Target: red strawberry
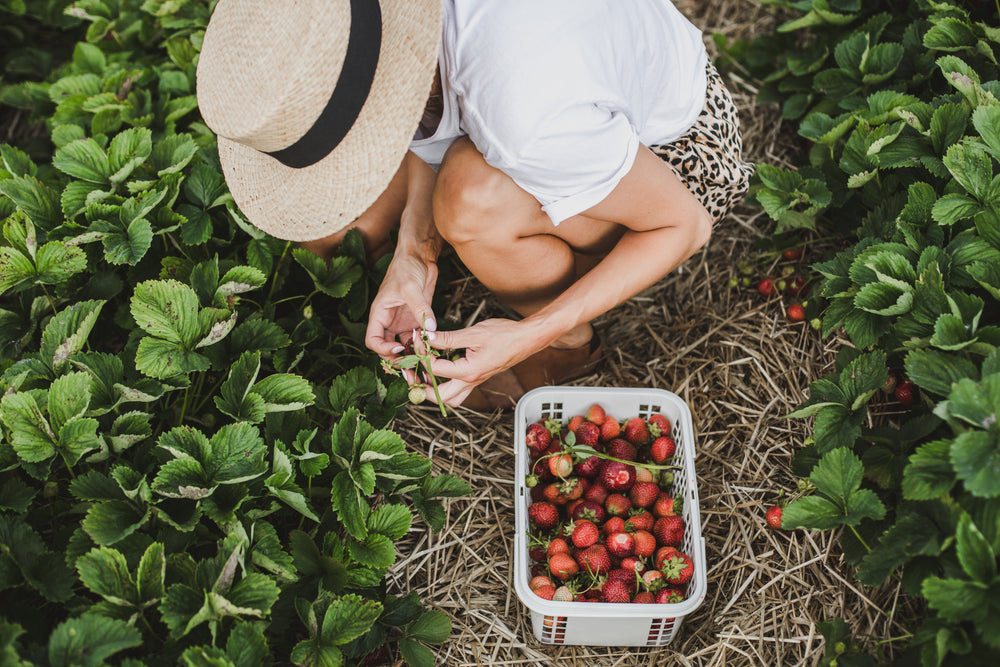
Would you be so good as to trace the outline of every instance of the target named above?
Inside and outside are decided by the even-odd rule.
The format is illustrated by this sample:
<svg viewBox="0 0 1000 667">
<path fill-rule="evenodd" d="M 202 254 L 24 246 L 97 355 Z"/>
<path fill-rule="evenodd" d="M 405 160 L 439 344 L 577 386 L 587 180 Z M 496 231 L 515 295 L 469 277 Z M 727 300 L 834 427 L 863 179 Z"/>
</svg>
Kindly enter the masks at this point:
<svg viewBox="0 0 1000 667">
<path fill-rule="evenodd" d="M 606 453 L 610 456 L 630 461 L 634 461 L 637 453 L 636 447 L 630 442 L 622 438 L 616 438 L 607 443 Z"/>
<path fill-rule="evenodd" d="M 634 417 L 628 420 L 622 430 L 625 439 L 633 444 L 638 445 L 645 444 L 648 440 L 650 436 L 649 430 L 644 419 L 640 417 Z"/>
<path fill-rule="evenodd" d="M 534 590 L 534 593 L 541 598 L 547 600 L 552 600 L 556 589 L 555 585 L 549 584 L 548 585 L 542 586 Z"/>
<path fill-rule="evenodd" d="M 571 533 L 571 539 L 574 545 L 579 548 L 586 548 L 598 542 L 600 538 L 600 532 L 598 527 L 593 522 L 586 520 L 578 520 L 573 526 Z"/>
<path fill-rule="evenodd" d="M 662 492 L 652 507 L 653 514 L 658 517 L 673 516 L 675 515 L 675 499 L 666 492 Z"/>
<path fill-rule="evenodd" d="M 553 576 L 562 581 L 565 581 L 579 573 L 579 566 L 572 556 L 568 553 L 557 553 L 549 558 L 549 569 Z"/>
<path fill-rule="evenodd" d="M 614 603 L 626 603 L 631 601 L 631 592 L 625 583 L 615 580 L 608 580 L 602 588 L 602 601 Z"/>
<path fill-rule="evenodd" d="M 676 444 L 674 440 L 667 436 L 660 436 L 654 440 L 650 447 L 650 457 L 655 463 L 660 464 L 674 456 L 676 451 Z"/>
<path fill-rule="evenodd" d="M 583 519 L 591 521 L 598 525 L 602 525 L 606 517 L 606 512 L 602 504 L 587 500 L 580 500 L 582 501 L 571 510 L 570 516 L 573 521 Z"/>
<path fill-rule="evenodd" d="M 664 561 L 664 565 L 660 569 L 663 571 L 665 579 L 671 584 L 680 585 L 685 584 L 691 579 L 694 569 L 692 560 L 688 555 L 679 552 L 672 554 Z"/>
<path fill-rule="evenodd" d="M 777 506 L 770 506 L 766 512 L 766 522 L 769 527 L 774 530 L 780 530 L 782 527 L 782 518 L 783 512 L 781 507 Z"/>
<path fill-rule="evenodd" d="M 561 454 L 548 459 L 551 473 L 556 477 L 565 478 L 572 474 L 574 465 L 571 454 Z"/>
<path fill-rule="evenodd" d="M 576 555 L 576 559 L 581 571 L 588 572 L 594 575 L 601 576 L 606 575 L 611 569 L 611 561 L 610 556 L 605 546 L 601 544 L 596 544 L 581 551 Z"/>
<path fill-rule="evenodd" d="M 549 467 L 548 459 L 539 458 L 533 461 L 531 468 L 531 474 L 536 475 L 540 481 L 545 482 L 551 481 L 553 477 Z"/>
<path fill-rule="evenodd" d="M 805 311 L 802 305 L 798 304 L 790 304 L 786 310 L 787 319 L 793 322 L 800 322 L 805 320 Z"/>
<path fill-rule="evenodd" d="M 584 420 L 584 417 L 581 415 L 573 416 L 567 424 L 567 431 L 575 433 L 576 430 L 579 426 Z"/>
<path fill-rule="evenodd" d="M 653 534 L 645 530 L 638 530 L 633 533 L 634 545 L 634 551 L 637 556 L 645 558 L 653 555 L 657 546 L 657 541 Z"/>
<path fill-rule="evenodd" d="M 570 550 L 568 542 L 561 537 L 551 539 L 546 549 L 546 557 L 550 558 L 555 555 L 560 553 L 569 554 Z"/>
<path fill-rule="evenodd" d="M 533 423 L 528 425 L 526 432 L 526 444 L 532 452 L 539 454 L 545 451 L 551 443 L 551 434 L 547 428 L 541 423 Z"/>
<path fill-rule="evenodd" d="M 604 505 L 607 513 L 612 516 L 621 517 L 627 517 L 632 507 L 631 501 L 622 494 L 613 493 L 608 496 Z"/>
<path fill-rule="evenodd" d="M 586 489 L 583 498 L 586 500 L 594 502 L 603 505 L 610 492 L 602 485 L 598 483 L 596 483 Z"/>
<path fill-rule="evenodd" d="M 635 541 L 632 535 L 624 532 L 618 532 L 608 535 L 605 541 L 605 544 L 611 554 L 620 558 L 623 558 L 634 554 Z"/>
<path fill-rule="evenodd" d="M 897 401 L 904 407 L 909 407 L 913 405 L 915 397 L 914 394 L 916 387 L 912 381 L 906 380 L 898 383 L 894 391 L 894 395 Z"/>
<path fill-rule="evenodd" d="M 659 497 L 660 491 L 659 485 L 653 482 L 636 482 L 629 491 L 629 498 L 635 506 L 645 508 L 652 507 Z"/>
<path fill-rule="evenodd" d="M 684 601 L 684 594 L 679 589 L 671 587 L 660 589 L 656 596 L 655 603 L 664 604 L 678 603 Z"/>
<path fill-rule="evenodd" d="M 765 278 L 760 280 L 757 286 L 757 291 L 763 296 L 769 296 L 775 293 L 775 288 L 772 279 L 768 278 Z"/>
<path fill-rule="evenodd" d="M 607 417 L 601 425 L 601 439 L 607 441 L 611 440 L 619 436 L 620 432 L 620 424 L 614 419 Z"/>
<path fill-rule="evenodd" d="M 670 421 L 664 414 L 656 413 L 649 417 L 648 422 L 651 435 L 655 438 L 661 436 L 665 436 L 670 434 L 672 426 Z"/>
<path fill-rule="evenodd" d="M 645 571 L 646 567 L 641 558 L 633 556 L 622 559 L 621 568 L 627 570 L 632 571 L 640 575 Z"/>
<path fill-rule="evenodd" d="M 532 578 L 529 582 L 529 589 L 533 591 L 540 587 L 544 585 L 553 585 L 553 583 L 549 577 L 541 575 Z"/>
<path fill-rule="evenodd" d="M 625 522 L 623 518 L 612 516 L 606 520 L 602 528 L 602 532 L 606 535 L 611 535 L 611 534 L 625 531 Z"/>
<path fill-rule="evenodd" d="M 654 556 L 653 561 L 654 566 L 659 570 L 663 569 L 664 564 L 668 558 L 675 554 L 680 553 L 675 547 L 669 546 L 662 546 L 657 549 Z"/>
<path fill-rule="evenodd" d="M 606 411 L 602 405 L 595 403 L 588 408 L 583 417 L 588 421 L 593 423 L 598 426 L 602 425 L 606 418 Z"/>
<path fill-rule="evenodd" d="M 799 259 L 803 255 L 803 251 L 802 247 L 795 247 L 786 249 L 782 252 L 782 256 L 786 259 L 791 260 L 795 260 Z"/>
<path fill-rule="evenodd" d="M 632 532 L 642 530 L 651 531 L 656 519 L 648 510 L 643 510 L 633 509 L 631 515 L 626 520 L 626 529 Z"/>
<path fill-rule="evenodd" d="M 663 575 L 661 571 L 657 569 L 647 569 L 641 576 L 645 586 L 649 589 L 654 591 L 659 589 L 659 588 L 662 583 Z"/>
<path fill-rule="evenodd" d="M 605 486 L 609 491 L 616 492 L 628 491 L 635 482 L 635 468 L 630 465 L 615 461 L 605 460 L 598 478 L 599 482 Z"/>
<path fill-rule="evenodd" d="M 653 533 L 656 538 L 658 543 L 662 546 L 678 546 L 682 543 L 685 525 L 683 519 L 678 516 L 669 516 L 657 519 L 653 528 Z"/>
<path fill-rule="evenodd" d="M 574 432 L 576 440 L 576 444 L 588 446 L 592 447 L 598 444 L 600 437 L 600 427 L 595 423 L 588 421 L 583 421 Z"/>
<path fill-rule="evenodd" d="M 809 283 L 803 278 L 797 275 L 793 275 L 787 282 L 787 293 L 792 296 L 800 297 L 808 294 L 810 287 Z"/>
<path fill-rule="evenodd" d="M 602 466 L 604 460 L 596 456 L 591 456 L 579 460 L 574 467 L 574 474 L 585 478 L 592 479 L 598 475 Z"/>
<path fill-rule="evenodd" d="M 546 502 L 537 502 L 531 504 L 528 508 L 528 517 L 538 528 L 544 531 L 554 528 L 559 522 L 560 518 L 558 509 L 553 504 Z"/>
<path fill-rule="evenodd" d="M 633 603 L 638 604 L 648 604 L 655 603 L 655 597 L 652 592 L 647 591 L 643 591 L 636 594 L 632 600 Z"/>
</svg>

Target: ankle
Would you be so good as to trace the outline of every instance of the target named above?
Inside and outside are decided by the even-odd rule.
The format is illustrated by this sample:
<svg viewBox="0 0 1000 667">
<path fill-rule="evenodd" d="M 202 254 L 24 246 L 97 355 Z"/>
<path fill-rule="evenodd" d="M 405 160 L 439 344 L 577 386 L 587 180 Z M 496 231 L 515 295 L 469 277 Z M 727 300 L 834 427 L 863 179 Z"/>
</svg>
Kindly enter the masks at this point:
<svg viewBox="0 0 1000 667">
<path fill-rule="evenodd" d="M 579 347 L 589 342 L 594 337 L 594 331 L 592 326 L 588 323 L 584 323 L 563 334 L 552 343 L 551 347 L 562 349 L 571 349 Z"/>
</svg>

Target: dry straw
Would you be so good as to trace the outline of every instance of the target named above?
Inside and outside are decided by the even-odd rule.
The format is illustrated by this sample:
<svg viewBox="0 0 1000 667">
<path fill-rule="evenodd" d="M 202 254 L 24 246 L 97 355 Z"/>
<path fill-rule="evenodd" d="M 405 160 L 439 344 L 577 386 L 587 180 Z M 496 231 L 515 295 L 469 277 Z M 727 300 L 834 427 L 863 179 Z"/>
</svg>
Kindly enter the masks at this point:
<svg viewBox="0 0 1000 667">
<path fill-rule="evenodd" d="M 765 301 L 752 290 L 729 290 L 726 283 L 755 240 L 771 227 L 758 209 L 741 208 L 718 231 L 707 248 L 672 275 L 595 322 L 610 350 L 597 372 L 572 384 L 596 386 L 649 386 L 670 389 L 689 403 L 696 418 L 697 469 L 708 564 L 708 597 L 699 609 L 687 617 L 679 635 L 669 646 L 654 650 L 545 646 L 533 639 L 529 614 L 512 593 L 513 484 L 513 416 L 458 410 L 445 419 L 433 409 L 421 408 L 396 426 L 411 447 L 432 457 L 436 471 L 460 475 L 476 489 L 472 496 L 449 502 L 446 528 L 435 535 L 417 528 L 399 548 L 408 557 L 390 572 L 390 586 L 398 592 L 417 590 L 424 602 L 449 614 L 454 626 L 451 640 L 436 650 L 437 664 L 450 666 L 501 665 L 620 667 L 635 665 L 761 666 L 817 664 L 825 645 L 816 623 L 842 616 L 858 638 L 869 644 L 904 634 L 917 613 L 894 582 L 874 590 L 860 586 L 841 554 L 837 534 L 803 531 L 772 533 L 765 526 L 763 508 L 797 489 L 788 464 L 810 431 L 804 421 L 783 419 L 807 394 L 808 382 L 829 372 L 842 339 L 822 340 L 806 323 L 788 324 L 780 297 Z M 797 149 L 794 128 L 784 125 L 776 107 L 754 105 L 755 83 L 737 67 L 724 74 L 740 108 L 746 151 L 751 160 L 787 166 Z M 748 0 L 676 3 L 707 35 L 717 31 L 736 41 L 774 30 L 773 11 Z M 449 289 L 449 318 L 467 323 L 503 313 L 477 282 L 464 277 Z M 891 641 L 881 648 L 891 653 Z"/>
</svg>

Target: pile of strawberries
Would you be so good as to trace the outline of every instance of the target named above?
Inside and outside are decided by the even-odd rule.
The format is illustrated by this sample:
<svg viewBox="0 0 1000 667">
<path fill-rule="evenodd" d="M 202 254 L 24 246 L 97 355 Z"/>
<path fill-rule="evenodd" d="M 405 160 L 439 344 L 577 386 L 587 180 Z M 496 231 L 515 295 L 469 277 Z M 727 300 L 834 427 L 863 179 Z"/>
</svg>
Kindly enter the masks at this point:
<svg viewBox="0 0 1000 667">
<path fill-rule="evenodd" d="M 531 489 L 532 502 L 528 507 L 531 572 L 530 589 L 541 598 L 560 601 L 632 603 L 674 603 L 683 601 L 695 568 L 691 557 L 680 551 L 686 527 L 679 503 L 672 494 L 673 470 L 680 467 L 668 417 L 657 413 L 646 419 L 636 416 L 620 422 L 608 415 L 600 404 L 594 404 L 582 415 L 573 416 L 565 426 L 557 420 L 545 420 L 527 425 L 526 443 L 531 459 L 531 472 L 525 482 Z"/>
</svg>

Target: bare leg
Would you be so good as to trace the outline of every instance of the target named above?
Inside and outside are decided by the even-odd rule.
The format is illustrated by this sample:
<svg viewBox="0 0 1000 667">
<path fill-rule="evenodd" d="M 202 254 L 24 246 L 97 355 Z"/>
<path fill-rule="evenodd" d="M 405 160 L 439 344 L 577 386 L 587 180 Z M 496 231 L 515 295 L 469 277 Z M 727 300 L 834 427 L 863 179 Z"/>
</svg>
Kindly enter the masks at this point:
<svg viewBox="0 0 1000 667">
<path fill-rule="evenodd" d="M 302 242 L 298 245 L 327 260 L 334 256 L 340 243 L 350 229 L 357 229 L 361 235 L 369 262 L 373 262 L 391 250 L 390 232 L 397 227 L 406 201 L 407 183 L 405 171 L 402 167 L 393 178 L 385 191 L 357 220 L 346 228 L 332 235 L 317 240 Z"/>
<path fill-rule="evenodd" d="M 487 164 L 470 140 L 464 138 L 455 142 L 446 155 L 438 177 L 434 198 L 434 215 L 439 232 L 455 249 L 462 261 L 481 282 L 512 309 L 525 316 L 532 314 L 552 301 L 613 247 L 624 231 L 618 224 L 577 216 L 554 226 L 535 198 L 520 188 L 507 175 Z M 583 324 L 566 333 L 553 344 L 557 347 L 575 348 L 591 339 L 593 331 L 589 324 Z"/>
</svg>

